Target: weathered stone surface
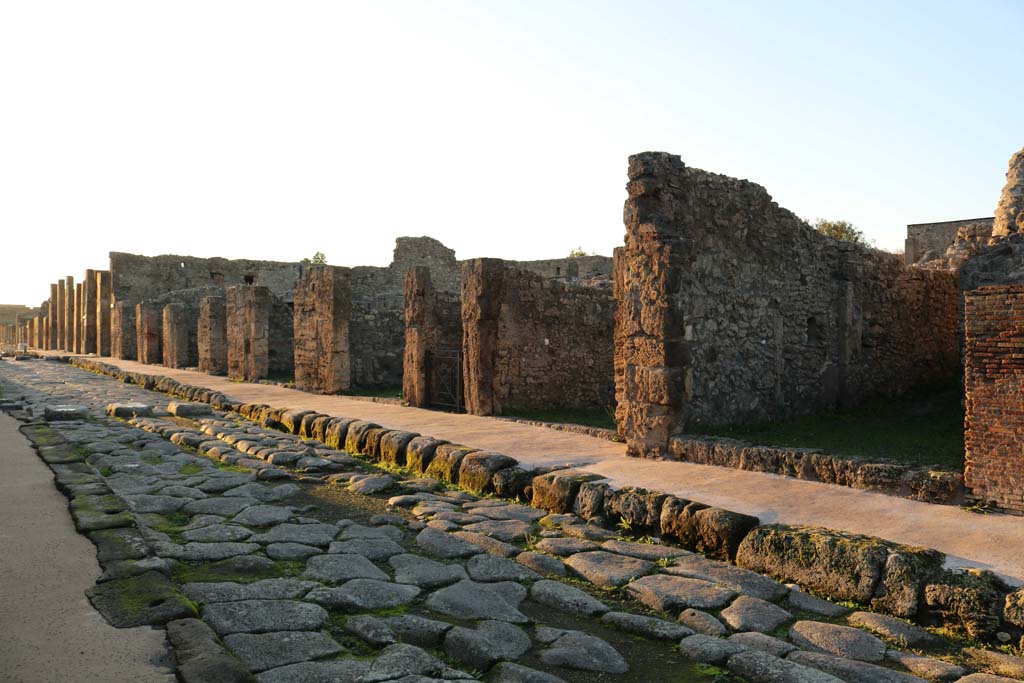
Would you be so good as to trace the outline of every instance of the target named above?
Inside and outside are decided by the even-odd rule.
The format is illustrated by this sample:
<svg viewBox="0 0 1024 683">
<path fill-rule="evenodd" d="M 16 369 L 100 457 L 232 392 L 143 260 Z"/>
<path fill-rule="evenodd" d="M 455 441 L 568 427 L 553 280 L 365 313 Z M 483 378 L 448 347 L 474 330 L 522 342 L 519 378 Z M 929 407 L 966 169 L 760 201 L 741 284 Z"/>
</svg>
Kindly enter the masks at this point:
<svg viewBox="0 0 1024 683">
<path fill-rule="evenodd" d="M 327 619 L 328 614 L 321 606 L 288 600 L 244 600 L 234 602 L 216 603 L 205 606 L 202 611 L 203 619 L 221 636 L 237 633 L 266 633 L 289 630 L 300 631 L 310 631 L 319 629 Z"/>
<path fill-rule="evenodd" d="M 422 588 L 429 589 L 452 584 L 467 578 L 467 572 L 460 564 L 445 564 L 423 557 L 407 554 L 401 554 L 390 557 L 388 561 L 395 571 L 395 582 L 412 584 Z"/>
<path fill-rule="evenodd" d="M 517 562 L 506 558 L 487 554 L 479 554 L 469 559 L 465 566 L 465 570 L 474 581 L 485 582 L 510 581 L 527 581 L 541 578 L 539 574 Z"/>
<path fill-rule="evenodd" d="M 718 664 L 722 663 L 735 654 L 745 651 L 745 646 L 735 642 L 702 634 L 697 634 L 683 638 L 679 645 L 681 653 L 689 659 L 706 664 Z"/>
<path fill-rule="evenodd" d="M 421 647 L 434 648 L 441 644 L 445 633 L 453 627 L 449 623 L 406 614 L 400 616 L 388 617 L 384 621 L 400 641 Z"/>
<path fill-rule="evenodd" d="M 563 562 L 555 558 L 542 554 L 529 551 L 526 551 L 519 554 L 515 557 L 515 561 L 541 574 L 548 575 L 553 575 L 561 577 L 567 575 L 567 571 Z"/>
<path fill-rule="evenodd" d="M 297 388 L 317 393 L 332 394 L 347 391 L 351 385 L 351 369 L 349 327 L 352 311 L 352 295 L 349 269 L 323 265 L 314 265 L 305 270 L 295 285 L 294 320 L 295 338 L 295 379 Z"/>
<path fill-rule="evenodd" d="M 536 544 L 537 549 L 541 550 L 547 553 L 560 556 L 569 556 L 578 553 L 597 550 L 598 546 L 592 542 L 580 539 L 556 537 L 554 538 L 544 538 Z"/>
<path fill-rule="evenodd" d="M 626 589 L 628 593 L 652 609 L 670 612 L 682 608 L 692 607 L 700 609 L 717 609 L 725 606 L 737 595 L 736 591 L 706 581 L 661 574 L 641 578 L 627 585 Z"/>
<path fill-rule="evenodd" d="M 290 578 L 260 580 L 250 584 L 244 584 L 233 582 L 209 582 L 184 584 L 181 589 L 191 600 L 204 603 L 225 602 L 244 600 L 287 600 L 299 598 L 311 589 L 319 586 L 318 583 Z"/>
<path fill-rule="evenodd" d="M 750 631 L 771 632 L 794 617 L 791 613 L 773 604 L 758 598 L 745 595 L 741 595 L 728 607 L 721 612 L 721 618 L 735 631 Z"/>
<path fill-rule="evenodd" d="M 666 573 L 709 581 L 732 588 L 743 594 L 776 603 L 788 594 L 789 588 L 766 576 L 721 561 L 709 560 L 699 555 L 690 555 L 676 557 L 670 565 L 664 569 Z"/>
<path fill-rule="evenodd" d="M 533 600 L 548 607 L 567 613 L 591 616 L 603 614 L 609 611 L 608 607 L 598 600 L 576 587 L 555 581 L 549 580 L 541 580 L 534 583 L 529 591 Z"/>
<path fill-rule="evenodd" d="M 789 632 L 790 640 L 802 649 L 833 654 L 849 659 L 868 662 L 879 662 L 883 660 L 887 649 L 884 643 L 874 636 L 855 628 L 822 622 L 806 621 L 799 621 L 791 627 Z"/>
<path fill-rule="evenodd" d="M 795 584 L 790 586 L 790 592 L 787 597 L 787 601 L 790 607 L 795 610 L 808 612 L 822 616 L 831 617 L 839 617 L 848 614 L 850 610 L 834 603 L 816 597 L 802 591 Z"/>
<path fill-rule="evenodd" d="M 678 622 L 698 633 L 711 636 L 724 636 L 727 632 L 726 627 L 715 617 L 705 612 L 693 608 L 689 608 L 682 611 L 678 617 Z"/>
<path fill-rule="evenodd" d="M 167 407 L 167 411 L 172 415 L 179 417 L 197 417 L 209 415 L 212 413 L 211 407 L 205 403 L 185 402 L 171 401 Z"/>
<path fill-rule="evenodd" d="M 526 623 L 529 619 L 506 599 L 505 595 L 493 584 L 478 583 L 470 580 L 464 580 L 450 586 L 437 590 L 428 597 L 425 604 L 428 609 L 460 619 L 485 619 L 503 621 L 514 623 Z"/>
<path fill-rule="evenodd" d="M 540 660 L 549 665 L 566 667 L 572 669 L 604 673 L 622 674 L 629 671 L 629 665 L 621 655 L 608 643 L 597 637 L 577 631 L 565 631 L 545 648 L 540 654 Z"/>
<path fill-rule="evenodd" d="M 403 548 L 392 540 L 384 538 L 357 538 L 348 540 L 331 542 L 328 552 L 333 553 L 344 553 L 361 555 L 372 561 L 381 561 L 404 552 Z"/>
<path fill-rule="evenodd" d="M 389 577 L 368 559 L 360 555 L 352 554 L 327 554 L 312 557 L 308 560 L 303 576 L 314 580 L 332 583 L 342 583 L 355 579 L 372 579 L 387 581 Z"/>
<path fill-rule="evenodd" d="M 1008 589 L 1003 581 L 989 571 L 965 569 L 947 571 L 935 580 L 925 586 L 924 592 L 926 605 L 940 615 L 945 623 L 965 631 L 969 637 L 979 640 L 993 638 L 1000 628 L 1000 612 L 1006 603 L 1003 597 Z"/>
<path fill-rule="evenodd" d="M 163 574 L 152 570 L 130 578 L 106 581 L 85 591 L 91 603 L 110 623 L 119 628 L 129 628 L 144 625 L 160 625 L 172 620 L 195 616 L 194 609 L 181 595 Z"/>
<path fill-rule="evenodd" d="M 1024 658 L 1010 654 L 977 648 L 965 648 L 962 652 L 969 662 L 976 667 L 998 675 L 1014 678 L 1024 678 Z"/>
<path fill-rule="evenodd" d="M 405 644 L 395 644 L 386 647 L 371 664 L 368 672 L 360 677 L 358 683 L 375 683 L 394 680 L 409 681 L 409 683 L 424 683 L 438 679 L 455 680 L 460 678 L 459 673 L 428 653 L 417 647 Z"/>
<path fill-rule="evenodd" d="M 1002 236 L 1024 232 L 1024 148 L 1014 154 L 1010 160 L 1005 183 L 994 215 L 995 219 L 992 232 L 993 236 Z"/>
<path fill-rule="evenodd" d="M 419 587 L 403 584 L 398 584 L 383 580 L 359 578 L 348 581 L 338 588 L 323 588 L 315 589 L 306 595 L 305 599 L 331 608 L 358 611 L 389 609 L 403 605 L 415 599 L 420 593 Z"/>
<path fill-rule="evenodd" d="M 533 493 L 531 504 L 535 507 L 555 513 L 568 513 L 573 511 L 574 503 L 582 482 L 600 479 L 600 476 L 576 470 L 562 470 L 534 477 L 531 484 Z"/>
<path fill-rule="evenodd" d="M 877 635 L 899 643 L 905 647 L 919 648 L 936 644 L 939 640 L 923 628 L 902 620 L 882 614 L 869 612 L 855 612 L 849 616 L 848 620 L 851 625 L 871 631 Z"/>
<path fill-rule="evenodd" d="M 243 510 L 234 517 L 233 521 L 239 524 L 261 527 L 266 526 L 271 526 L 287 522 L 292 516 L 292 512 L 288 509 L 280 506 L 264 505 L 256 505 Z"/>
<path fill-rule="evenodd" d="M 692 555 L 692 553 L 683 549 L 658 543 L 641 543 L 612 539 L 601 544 L 602 549 L 612 552 L 654 562 L 661 560 L 673 559 Z"/>
<path fill-rule="evenodd" d="M 475 628 L 456 627 L 447 632 L 444 643 L 444 650 L 449 656 L 459 660 L 477 669 L 486 670 L 498 661 L 518 658 L 526 652 L 531 646 L 530 638 L 519 627 L 500 621 L 485 621 Z"/>
<path fill-rule="evenodd" d="M 760 632 L 751 631 L 732 634 L 728 639 L 731 642 L 738 644 L 747 649 L 758 650 L 776 657 L 784 657 L 798 648 L 787 642 Z"/>
<path fill-rule="evenodd" d="M 576 553 L 565 560 L 565 565 L 578 574 L 597 586 L 609 588 L 620 586 L 648 573 L 653 569 L 654 565 L 650 562 L 602 551 Z"/>
<path fill-rule="evenodd" d="M 433 555 L 447 559 L 473 556 L 482 552 L 479 547 L 450 534 L 426 527 L 416 537 L 416 544 Z"/>
<path fill-rule="evenodd" d="M 610 612 L 603 615 L 601 619 L 602 623 L 608 624 L 627 632 L 654 639 L 675 641 L 694 634 L 692 630 L 682 625 L 665 620 L 652 617 L 622 612 Z"/>
<path fill-rule="evenodd" d="M 789 655 L 788 661 L 801 665 L 813 668 L 832 675 L 848 683 L 925 683 L 924 679 L 873 664 L 818 652 L 803 652 L 797 651 Z"/>
<path fill-rule="evenodd" d="M 565 683 L 563 679 L 553 675 L 513 663 L 509 662 L 505 662 L 497 665 L 494 669 L 494 674 L 493 683 Z"/>
<path fill-rule="evenodd" d="M 953 681 L 959 679 L 967 673 L 963 667 L 942 660 L 890 649 L 886 655 L 886 660 L 897 665 L 905 668 L 916 675 L 929 680 L 938 681 Z"/>
<path fill-rule="evenodd" d="M 780 659 L 769 654 L 756 650 L 748 650 L 728 657 L 727 664 L 729 670 L 742 676 L 751 683 L 842 683 L 842 679 L 792 661 Z"/>
<path fill-rule="evenodd" d="M 272 669 L 259 674 L 256 678 L 259 683 L 343 683 L 359 681 L 369 670 L 369 663 L 361 660 L 347 659 L 339 659 L 320 662 L 304 662 Z"/>
<path fill-rule="evenodd" d="M 461 461 L 458 478 L 461 487 L 478 494 L 493 492 L 492 475 L 500 470 L 512 467 L 518 464 L 513 458 L 498 453 L 487 451 L 478 451 L 466 455 Z"/>
<path fill-rule="evenodd" d="M 236 634 L 225 636 L 225 642 L 253 672 L 258 672 L 273 668 L 324 657 L 339 653 L 343 649 L 326 634 L 321 632 L 286 631 L 279 633 L 255 634 Z"/>
</svg>

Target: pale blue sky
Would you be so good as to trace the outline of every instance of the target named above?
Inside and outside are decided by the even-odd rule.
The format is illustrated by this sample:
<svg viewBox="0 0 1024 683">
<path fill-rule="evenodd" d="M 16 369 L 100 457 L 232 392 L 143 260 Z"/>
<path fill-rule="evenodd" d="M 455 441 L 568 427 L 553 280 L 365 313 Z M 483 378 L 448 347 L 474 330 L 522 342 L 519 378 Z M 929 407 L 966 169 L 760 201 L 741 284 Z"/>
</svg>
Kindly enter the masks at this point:
<svg viewBox="0 0 1024 683">
<path fill-rule="evenodd" d="M 852 220 L 883 248 L 901 249 L 907 223 L 992 215 L 1010 155 L 1024 144 L 1024 92 L 1018 78 L 1024 59 L 1024 2 L 384 2 L 99 2 L 0 2 L 0 213 L 5 261 L 0 273 L 0 303 L 39 303 L 59 276 L 105 267 L 108 250 L 292 260 L 323 250 L 332 263 L 385 265 L 396 236 L 431 234 L 457 250 L 458 257 L 495 256 L 519 259 L 561 257 L 575 247 L 606 254 L 621 241 L 626 159 L 630 153 L 656 149 L 680 154 L 687 164 L 762 183 L 780 204 L 811 220 L 818 216 Z"/>
</svg>

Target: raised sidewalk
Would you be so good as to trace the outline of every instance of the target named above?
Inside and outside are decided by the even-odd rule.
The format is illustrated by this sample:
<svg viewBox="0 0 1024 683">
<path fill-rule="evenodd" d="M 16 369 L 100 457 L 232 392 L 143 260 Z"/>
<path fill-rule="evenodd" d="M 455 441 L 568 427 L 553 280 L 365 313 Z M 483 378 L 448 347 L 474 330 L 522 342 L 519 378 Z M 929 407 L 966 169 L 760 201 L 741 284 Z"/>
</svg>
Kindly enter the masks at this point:
<svg viewBox="0 0 1024 683">
<path fill-rule="evenodd" d="M 1024 583 L 1024 517 L 973 513 L 954 506 L 934 505 L 845 487 L 760 473 L 680 462 L 647 460 L 626 457 L 624 445 L 593 437 L 492 418 L 419 409 L 336 396 L 319 395 L 273 385 L 236 382 L 220 376 L 108 358 L 98 359 L 128 371 L 167 376 L 180 382 L 217 390 L 241 402 L 314 410 L 320 413 L 375 421 L 385 427 L 416 432 L 483 449 L 501 452 L 519 460 L 523 466 L 575 465 L 608 478 L 614 486 L 640 486 L 759 517 L 762 522 L 820 526 L 880 537 L 903 544 L 936 548 L 949 556 L 948 565 L 988 568 L 1017 584 Z"/>
</svg>

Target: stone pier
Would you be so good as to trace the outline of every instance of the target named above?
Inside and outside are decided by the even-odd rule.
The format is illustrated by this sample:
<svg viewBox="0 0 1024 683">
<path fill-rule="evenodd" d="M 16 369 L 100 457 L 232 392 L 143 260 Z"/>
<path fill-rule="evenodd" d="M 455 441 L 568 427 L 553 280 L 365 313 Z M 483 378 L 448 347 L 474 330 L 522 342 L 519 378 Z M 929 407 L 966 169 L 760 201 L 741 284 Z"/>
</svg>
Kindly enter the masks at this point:
<svg viewBox="0 0 1024 683">
<path fill-rule="evenodd" d="M 227 353 L 226 307 L 225 298 L 221 296 L 209 296 L 201 299 L 197 334 L 199 371 L 214 375 L 224 375 L 228 372 Z"/>
<path fill-rule="evenodd" d="M 159 364 L 163 359 L 161 346 L 162 342 L 162 306 L 151 302 L 142 302 L 136 305 L 136 330 L 137 358 L 139 362 L 149 364 Z"/>
<path fill-rule="evenodd" d="M 81 304 L 82 330 L 82 354 L 97 354 L 97 284 L 96 271 L 88 268 L 85 272 L 85 278 L 82 284 L 82 300 Z"/>
<path fill-rule="evenodd" d="M 351 372 L 349 338 L 349 325 L 351 313 L 351 284 L 348 270 L 331 266 L 315 266 L 306 271 L 296 283 L 294 307 L 295 362 L 296 388 L 317 393 L 332 394 L 348 391 L 351 384 Z"/>
<path fill-rule="evenodd" d="M 232 379 L 251 381 L 268 378 L 269 376 L 290 377 L 295 372 L 292 311 L 265 286 L 242 285 L 227 288 L 226 313 L 228 376 Z"/>
<path fill-rule="evenodd" d="M 66 276 L 64 287 L 64 300 L 63 315 L 64 319 L 63 330 L 63 344 L 62 348 L 69 353 L 74 353 L 75 307 L 75 296 L 76 290 L 73 276 Z"/>
<path fill-rule="evenodd" d="M 58 283 L 50 284 L 50 296 L 47 319 L 47 349 L 54 350 L 58 348 L 58 334 L 57 323 L 59 303 L 58 302 Z"/>
<path fill-rule="evenodd" d="M 66 349 L 65 325 L 66 321 L 66 306 L 65 281 L 62 279 L 56 283 L 56 296 L 54 300 L 56 305 L 54 313 L 56 324 L 56 338 L 55 349 Z"/>
<path fill-rule="evenodd" d="M 82 354 L 83 328 L 82 304 L 83 292 L 83 288 L 81 283 L 75 283 L 75 294 L 73 312 L 73 338 L 71 340 L 74 354 Z"/>
<path fill-rule="evenodd" d="M 128 360 L 135 360 L 137 356 L 136 323 L 136 306 L 124 301 L 117 301 L 111 310 L 111 354 L 114 358 Z"/>
<path fill-rule="evenodd" d="M 97 303 L 96 308 L 97 331 L 96 342 L 96 355 L 107 357 L 111 356 L 111 280 L 109 271 L 102 270 L 96 272 Z"/>
<path fill-rule="evenodd" d="M 183 368 L 188 366 L 188 344 L 189 338 L 185 304 L 171 303 L 164 305 L 162 313 L 162 347 L 163 365 L 170 368 Z"/>
</svg>

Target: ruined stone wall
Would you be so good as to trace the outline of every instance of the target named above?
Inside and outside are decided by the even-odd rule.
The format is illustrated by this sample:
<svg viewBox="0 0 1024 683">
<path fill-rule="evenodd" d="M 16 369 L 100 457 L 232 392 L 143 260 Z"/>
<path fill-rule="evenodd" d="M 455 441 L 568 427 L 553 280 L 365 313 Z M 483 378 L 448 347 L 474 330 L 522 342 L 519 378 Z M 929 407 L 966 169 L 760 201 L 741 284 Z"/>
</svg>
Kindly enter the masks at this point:
<svg viewBox="0 0 1024 683">
<path fill-rule="evenodd" d="M 974 224 L 991 228 L 994 221 L 993 217 L 979 218 L 907 225 L 907 237 L 905 241 L 904 262 L 908 265 L 941 257 L 956 240 L 958 230 L 962 227 Z"/>
<path fill-rule="evenodd" d="M 625 243 L 616 263 L 615 285 L 618 304 L 616 330 L 617 422 L 632 455 L 665 456 L 667 440 L 691 425 L 710 425 L 781 419 L 854 404 L 874 394 L 895 395 L 921 383 L 949 381 L 958 374 L 958 291 L 953 273 L 905 268 L 898 257 L 823 236 L 787 210 L 780 208 L 760 185 L 686 167 L 676 155 L 647 152 L 630 158 Z"/>
<path fill-rule="evenodd" d="M 993 503 L 1006 510 L 1024 514 L 1024 284 L 1002 286 L 986 286 L 965 293 L 965 394 L 966 398 L 965 439 L 966 462 L 965 483 L 976 499 Z"/>
<path fill-rule="evenodd" d="M 189 327 L 186 317 L 186 310 L 184 304 L 178 303 L 164 304 L 162 311 L 162 347 L 163 365 L 170 368 L 180 368 L 189 367 Z"/>
<path fill-rule="evenodd" d="M 201 299 L 197 331 L 198 365 L 200 371 L 215 375 L 224 375 L 228 372 L 227 357 L 226 300 L 223 296 L 208 296 Z"/>
<path fill-rule="evenodd" d="M 97 356 L 111 356 L 111 284 L 109 271 L 96 271 L 97 300 L 97 336 L 96 340 Z"/>
<path fill-rule="evenodd" d="M 1024 233 L 1024 148 L 1012 155 L 1009 163 L 1005 184 L 995 211 L 993 236 L 1005 236 L 1018 233 Z"/>
<path fill-rule="evenodd" d="M 351 286 L 349 269 L 330 266 L 315 266 L 308 268 L 296 284 L 294 306 L 295 382 L 297 388 L 318 393 L 331 394 L 347 391 L 351 385 L 349 330 L 351 314 Z"/>
<path fill-rule="evenodd" d="M 439 352 L 462 350 L 462 332 L 460 292 L 435 288 L 429 267 L 416 266 L 407 270 L 404 277 L 405 331 L 403 370 L 403 399 L 412 406 L 425 407 L 432 404 L 431 387 L 435 386 L 437 380 L 430 358 Z"/>
<path fill-rule="evenodd" d="M 226 316 L 228 375 L 232 379 L 251 381 L 273 377 L 290 378 L 294 373 L 293 318 L 291 308 L 274 295 L 268 287 L 241 285 L 227 288 L 226 293 Z"/>
<path fill-rule="evenodd" d="M 588 279 L 596 277 L 611 278 L 613 271 L 613 261 L 611 257 L 595 255 L 585 255 L 585 256 L 529 261 L 506 261 L 509 266 L 534 272 L 548 279 L 557 278 L 573 278 Z"/>
<path fill-rule="evenodd" d="M 123 301 L 115 302 L 111 312 L 111 354 L 113 358 L 128 360 L 134 360 L 138 358 L 137 352 L 135 306 Z"/>
<path fill-rule="evenodd" d="M 210 296 L 223 296 L 225 289 L 215 286 L 208 286 L 168 292 L 150 301 L 162 306 L 172 303 L 181 303 L 184 307 L 181 319 L 181 325 L 185 333 L 185 344 L 183 348 L 183 364 L 177 367 L 197 367 L 199 362 L 198 341 L 198 327 L 200 312 L 200 305 L 203 298 Z"/>
<path fill-rule="evenodd" d="M 509 267 L 500 259 L 476 259 L 462 264 L 462 292 L 463 358 L 466 411 L 475 414 L 510 414 L 517 410 L 597 408 L 610 406 L 613 394 L 613 320 L 614 300 L 609 288 L 572 285 L 531 272 Z"/>
<path fill-rule="evenodd" d="M 162 346 L 162 332 L 163 304 L 147 301 L 136 304 L 135 318 L 136 326 L 137 360 L 142 363 L 149 364 L 159 364 L 163 361 Z"/>
</svg>

